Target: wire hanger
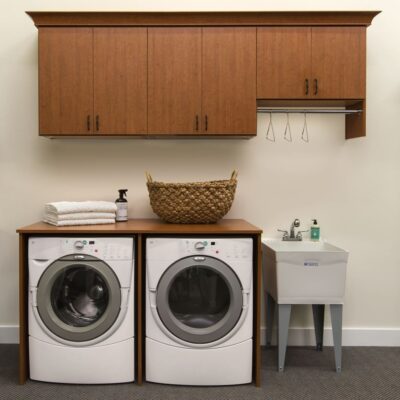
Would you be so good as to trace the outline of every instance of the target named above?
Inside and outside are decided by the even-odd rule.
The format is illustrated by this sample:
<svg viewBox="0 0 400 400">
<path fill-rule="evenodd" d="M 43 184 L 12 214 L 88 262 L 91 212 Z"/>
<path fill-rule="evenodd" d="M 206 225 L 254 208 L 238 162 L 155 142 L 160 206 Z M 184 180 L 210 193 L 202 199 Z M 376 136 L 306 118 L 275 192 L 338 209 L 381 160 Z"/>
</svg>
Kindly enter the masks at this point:
<svg viewBox="0 0 400 400">
<path fill-rule="evenodd" d="M 292 136 L 290 124 L 289 117 L 289 113 L 286 113 L 287 118 L 286 125 L 284 133 L 284 139 L 289 142 L 292 142 Z"/>
<path fill-rule="evenodd" d="M 272 120 L 272 113 L 270 113 L 270 117 L 268 126 L 266 135 L 266 139 L 270 141 L 275 142 L 275 134 L 273 125 Z M 272 133 L 272 135 L 270 138 L 270 133 Z"/>
<path fill-rule="evenodd" d="M 304 113 L 304 123 L 301 135 L 301 138 L 304 142 L 309 143 L 309 135 L 307 121 L 307 113 Z"/>
</svg>

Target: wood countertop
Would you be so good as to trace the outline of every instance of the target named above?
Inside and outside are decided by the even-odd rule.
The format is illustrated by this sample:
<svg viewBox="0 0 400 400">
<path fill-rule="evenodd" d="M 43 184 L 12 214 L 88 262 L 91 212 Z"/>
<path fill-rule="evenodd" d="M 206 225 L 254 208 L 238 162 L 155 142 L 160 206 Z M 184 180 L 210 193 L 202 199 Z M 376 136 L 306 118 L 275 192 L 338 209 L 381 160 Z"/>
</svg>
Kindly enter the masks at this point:
<svg viewBox="0 0 400 400">
<path fill-rule="evenodd" d="M 114 224 L 77 226 L 56 227 L 43 222 L 39 222 L 17 229 L 18 234 L 47 234 L 51 235 L 66 234 L 142 234 L 204 234 L 242 234 L 253 235 L 262 233 L 262 229 L 257 227 L 242 219 L 223 219 L 215 224 L 172 224 L 166 223 L 158 219 L 131 219 L 126 222 L 119 222 Z"/>
</svg>

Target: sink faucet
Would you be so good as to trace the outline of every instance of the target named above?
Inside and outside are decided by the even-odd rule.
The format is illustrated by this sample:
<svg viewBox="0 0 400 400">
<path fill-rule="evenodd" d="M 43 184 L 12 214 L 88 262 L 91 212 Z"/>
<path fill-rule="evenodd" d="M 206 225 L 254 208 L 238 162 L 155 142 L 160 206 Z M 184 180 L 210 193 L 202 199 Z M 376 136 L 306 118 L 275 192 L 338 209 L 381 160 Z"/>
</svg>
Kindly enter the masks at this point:
<svg viewBox="0 0 400 400">
<path fill-rule="evenodd" d="M 290 234 L 289 239 L 295 239 L 295 226 L 297 229 L 300 225 L 300 220 L 298 219 L 296 219 L 292 222 L 290 230 Z"/>
<path fill-rule="evenodd" d="M 279 232 L 283 232 L 283 235 L 282 240 L 285 241 L 302 241 L 302 233 L 307 232 L 309 230 L 299 231 L 295 235 L 295 228 L 298 228 L 300 225 L 300 220 L 296 218 L 292 223 L 290 229 L 290 233 L 286 230 L 282 230 L 278 229 Z"/>
</svg>

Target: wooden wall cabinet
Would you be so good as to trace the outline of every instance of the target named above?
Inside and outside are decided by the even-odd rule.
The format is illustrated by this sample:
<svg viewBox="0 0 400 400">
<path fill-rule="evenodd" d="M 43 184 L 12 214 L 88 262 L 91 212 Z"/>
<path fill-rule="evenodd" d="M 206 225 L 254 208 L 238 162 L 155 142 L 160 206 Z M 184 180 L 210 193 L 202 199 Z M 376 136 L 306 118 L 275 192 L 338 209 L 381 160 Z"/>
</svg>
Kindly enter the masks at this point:
<svg viewBox="0 0 400 400">
<path fill-rule="evenodd" d="M 266 27 L 257 29 L 257 98 L 272 99 L 304 99 L 308 98 L 310 94 L 311 64 L 311 28 L 307 27 Z"/>
<path fill-rule="evenodd" d="M 311 60 L 312 71 L 311 75 L 313 82 L 311 93 L 312 96 L 322 99 L 365 99 L 366 75 L 366 27 L 312 27 L 312 62 Z"/>
<path fill-rule="evenodd" d="M 46 27 L 39 30 L 39 130 L 41 135 L 55 135 L 130 134 L 144 134 L 147 130 L 147 30 L 143 28 L 122 28 Z"/>
<path fill-rule="evenodd" d="M 149 130 L 148 135 L 185 135 L 189 134 L 210 135 L 256 135 L 256 28 L 225 27 L 209 28 L 180 27 L 176 28 L 148 28 L 149 46 Z"/>
<path fill-rule="evenodd" d="M 139 135 L 147 132 L 147 28 L 116 28 L 94 28 L 94 116 L 95 120 L 94 133 L 110 135 L 114 134 Z"/>
<path fill-rule="evenodd" d="M 39 128 L 40 134 L 76 135 L 89 134 L 93 132 L 93 29 L 68 27 L 66 28 L 44 28 L 39 31 Z"/>
<path fill-rule="evenodd" d="M 200 129 L 201 109 L 201 28 L 178 28 L 148 28 L 149 56 L 148 54 L 149 72 L 148 86 L 149 90 L 148 104 L 149 108 L 149 118 L 148 133 L 156 135 L 182 135 L 199 133 Z"/>
<path fill-rule="evenodd" d="M 257 36 L 257 97 L 263 99 L 365 99 L 366 66 L 366 27 L 268 27 L 258 29 Z"/>
<path fill-rule="evenodd" d="M 29 12 L 39 30 L 39 133 L 45 136 L 77 136 L 217 137 L 249 138 L 257 134 L 257 106 L 341 106 L 346 108 L 363 110 L 363 114 L 353 114 L 346 117 L 346 138 L 365 136 L 366 86 L 366 28 L 379 12 L 369 11 L 339 12 L 143 12 Z"/>
</svg>

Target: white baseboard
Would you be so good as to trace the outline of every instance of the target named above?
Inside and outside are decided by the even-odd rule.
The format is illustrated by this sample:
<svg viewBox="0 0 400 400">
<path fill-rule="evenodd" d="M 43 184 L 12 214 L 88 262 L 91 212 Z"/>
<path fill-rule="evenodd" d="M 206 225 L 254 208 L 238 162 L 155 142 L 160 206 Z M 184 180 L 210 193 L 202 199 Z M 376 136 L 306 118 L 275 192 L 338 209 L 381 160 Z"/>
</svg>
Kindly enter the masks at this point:
<svg viewBox="0 0 400 400">
<path fill-rule="evenodd" d="M 384 347 L 389 346 L 400 347 L 400 328 L 343 328 L 342 346 L 373 346 Z M 314 329 L 312 327 L 306 328 L 293 327 L 289 329 L 288 345 L 293 346 L 311 346 L 315 345 Z M 0 344 L 15 344 L 19 343 L 19 325 L 0 325 Z M 329 327 L 324 330 L 324 345 L 329 346 L 333 346 L 332 331 Z M 261 344 L 266 345 L 266 327 L 261 327 Z M 276 344 L 276 331 L 274 328 L 272 344 Z"/>
<path fill-rule="evenodd" d="M 19 326 L 17 325 L 0 325 L 0 344 L 15 344 L 19 343 Z"/>
<path fill-rule="evenodd" d="M 342 335 L 342 346 L 357 346 L 400 347 L 400 328 L 343 328 Z M 313 327 L 305 328 L 294 327 L 289 329 L 288 344 L 290 346 L 315 346 L 315 336 Z M 324 345 L 329 346 L 333 345 L 332 328 L 324 328 Z M 261 327 L 261 344 L 266 345 L 266 327 Z M 272 344 L 276 344 L 276 329 L 273 329 Z"/>
</svg>

